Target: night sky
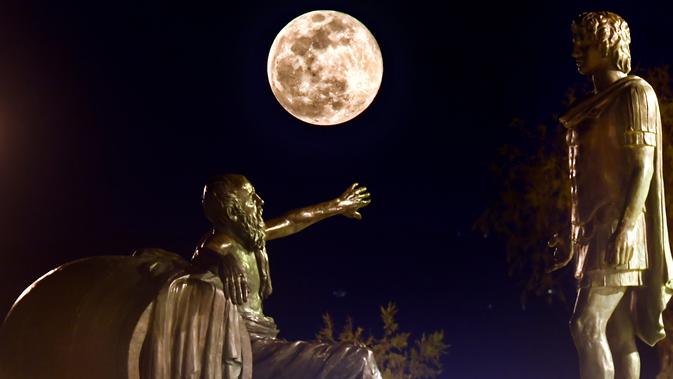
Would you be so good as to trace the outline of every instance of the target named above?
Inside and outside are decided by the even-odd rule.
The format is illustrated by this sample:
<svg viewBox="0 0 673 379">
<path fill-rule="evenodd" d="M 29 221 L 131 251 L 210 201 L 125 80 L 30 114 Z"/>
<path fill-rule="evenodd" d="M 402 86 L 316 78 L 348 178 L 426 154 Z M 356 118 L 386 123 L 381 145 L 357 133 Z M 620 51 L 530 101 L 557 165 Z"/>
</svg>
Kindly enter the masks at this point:
<svg viewBox="0 0 673 379">
<path fill-rule="evenodd" d="M 472 229 L 477 217 L 497 199 L 497 186 L 487 167 L 495 160 L 512 117 L 542 122 L 563 111 L 562 98 L 567 87 L 582 81 L 571 58 L 570 20 L 581 11 L 607 9 L 621 14 L 631 26 L 633 66 L 643 68 L 673 63 L 673 32 L 669 23 L 673 7 L 660 1 L 613 1 L 503 2 L 500 9 L 478 2 L 441 6 L 429 1 L 341 1 L 325 1 L 167 2 L 3 1 L 0 5 L 0 312 L 4 316 L 22 290 L 48 270 L 74 259 L 95 255 L 128 254 L 141 247 L 160 247 L 188 257 L 209 225 L 199 205 L 203 183 L 215 173 L 246 174 L 265 201 L 265 218 L 336 197 L 353 181 L 368 186 L 374 199 L 359 222 L 339 216 L 319 223 L 299 234 L 267 244 L 275 289 L 264 310 L 275 318 L 285 339 L 311 339 L 321 326 L 321 314 L 329 311 L 340 325 L 348 314 L 365 329 L 380 333 L 379 306 L 391 301 L 398 304 L 400 328 L 418 334 L 443 328 L 449 348 L 442 378 L 576 378 L 577 362 L 567 326 L 570 309 L 548 306 L 539 298 L 521 308 L 516 278 L 508 278 L 502 241 Z M 315 9 L 332 9 L 350 14 L 367 26 L 380 44 L 384 62 L 383 84 L 371 107 L 351 122 L 333 127 L 311 127 L 288 114 L 274 98 L 266 77 L 266 57 L 276 34 L 296 16 Z M 656 354 L 643 350 L 643 378 L 654 377 Z"/>
</svg>

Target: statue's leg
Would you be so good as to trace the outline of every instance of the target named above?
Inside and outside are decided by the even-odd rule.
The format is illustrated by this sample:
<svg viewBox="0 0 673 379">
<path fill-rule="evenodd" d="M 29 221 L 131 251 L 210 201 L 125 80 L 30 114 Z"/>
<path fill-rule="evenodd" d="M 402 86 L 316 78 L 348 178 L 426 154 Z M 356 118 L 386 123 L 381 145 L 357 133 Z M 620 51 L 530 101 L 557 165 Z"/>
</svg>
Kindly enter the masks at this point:
<svg viewBox="0 0 673 379">
<path fill-rule="evenodd" d="M 614 363 L 615 373 L 615 378 L 620 379 L 638 379 L 640 372 L 640 361 L 635 339 L 634 327 L 630 311 L 631 293 L 629 290 L 615 310 L 607 326 L 607 336 Z"/>
<path fill-rule="evenodd" d="M 614 366 L 606 334 L 607 323 L 625 293 L 625 287 L 589 287 L 579 289 L 572 319 L 570 323 L 571 333 L 579 356 L 580 374 L 581 379 L 614 379 Z"/>
<path fill-rule="evenodd" d="M 293 342 L 275 339 L 262 339 L 252 341 L 254 379 L 296 379 L 300 378 L 313 379 L 382 379 L 381 374 L 377 366 L 372 352 L 367 348 L 346 343 L 332 344 L 315 342 L 297 341 Z"/>
</svg>

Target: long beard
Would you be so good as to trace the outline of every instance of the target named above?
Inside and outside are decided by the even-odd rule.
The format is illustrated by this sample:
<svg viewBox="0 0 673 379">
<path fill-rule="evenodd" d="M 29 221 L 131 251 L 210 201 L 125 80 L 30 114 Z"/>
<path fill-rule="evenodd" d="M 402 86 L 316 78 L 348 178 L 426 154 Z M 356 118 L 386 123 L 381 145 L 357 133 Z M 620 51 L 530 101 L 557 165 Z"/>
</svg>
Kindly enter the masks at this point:
<svg viewBox="0 0 673 379">
<path fill-rule="evenodd" d="M 250 251 L 255 252 L 265 250 L 265 225 L 262 216 L 262 211 L 261 209 L 255 214 L 250 214 L 240 213 L 239 216 L 241 220 L 239 224 L 242 232 L 242 237 L 246 246 L 245 247 Z"/>
<path fill-rule="evenodd" d="M 262 214 L 262 210 L 260 207 L 256 214 L 240 214 L 241 220 L 240 224 L 246 249 L 255 254 L 260 280 L 260 297 L 265 298 L 271 294 L 272 288 L 269 265 L 265 245 L 265 226 Z"/>
</svg>

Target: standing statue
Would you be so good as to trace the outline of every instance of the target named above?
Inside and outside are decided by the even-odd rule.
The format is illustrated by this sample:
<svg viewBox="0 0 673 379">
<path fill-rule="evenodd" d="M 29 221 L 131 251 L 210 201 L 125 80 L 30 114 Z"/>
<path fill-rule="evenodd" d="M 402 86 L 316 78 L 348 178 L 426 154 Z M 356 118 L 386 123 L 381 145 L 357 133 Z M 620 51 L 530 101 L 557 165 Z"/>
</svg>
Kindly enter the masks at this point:
<svg viewBox="0 0 673 379">
<path fill-rule="evenodd" d="M 272 286 L 265 244 L 267 240 L 283 237 L 297 232 L 320 220 L 339 214 L 360 220 L 359 209 L 370 203 L 370 193 L 355 183 L 336 199 L 290 212 L 284 216 L 265 222 L 262 218 L 262 201 L 249 181 L 241 175 L 222 175 L 211 180 L 204 189 L 203 204 L 206 216 L 213 226 L 198 245 L 190 263 L 175 253 L 156 248 L 139 250 L 131 256 L 102 256 L 86 258 L 65 264 L 41 277 L 19 297 L 0 327 L 0 378 L 29 379 L 93 378 L 108 379 L 260 379 L 268 378 L 377 379 L 381 376 L 371 351 L 362 346 L 298 341 L 291 342 L 276 338 L 278 330 L 272 318 L 264 316 L 261 301 L 272 293 Z"/>
<path fill-rule="evenodd" d="M 575 276 L 578 281 L 577 299 L 570 324 L 571 331 L 579 356 L 581 378 L 638 378 L 640 374 L 640 361 L 635 342 L 635 335 L 652 346 L 665 337 L 662 315 L 670 296 L 673 267 L 666 220 L 662 171 L 662 129 L 657 97 L 651 86 L 641 78 L 630 74 L 630 34 L 628 24 L 619 16 L 610 12 L 587 12 L 578 16 L 572 23 L 574 57 L 579 73 L 592 77 L 594 93 L 571 108 L 560 120 L 567 129 L 567 138 L 571 188 L 571 223 L 569 235 L 570 246 L 557 260 L 552 270 L 563 267 L 574 258 L 576 262 Z"/>
</svg>

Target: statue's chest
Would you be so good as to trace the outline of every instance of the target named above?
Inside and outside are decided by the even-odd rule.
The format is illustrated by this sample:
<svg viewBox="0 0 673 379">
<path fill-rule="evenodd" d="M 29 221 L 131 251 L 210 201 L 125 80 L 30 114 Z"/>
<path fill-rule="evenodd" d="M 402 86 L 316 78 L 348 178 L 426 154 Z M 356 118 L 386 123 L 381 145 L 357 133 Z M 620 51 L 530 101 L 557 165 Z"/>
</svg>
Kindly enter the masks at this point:
<svg viewBox="0 0 673 379">
<path fill-rule="evenodd" d="M 608 109 L 596 118 L 588 118 L 573 129 L 569 131 L 568 141 L 569 147 L 575 151 L 576 167 L 579 171 L 583 168 L 592 169 L 604 169 L 615 166 L 615 164 L 622 160 L 624 153 L 624 135 L 625 128 L 623 120 L 620 120 L 611 109 Z"/>
<path fill-rule="evenodd" d="M 256 259 L 255 254 L 246 252 L 240 249 L 236 250 L 236 257 L 240 263 L 245 273 L 246 273 L 248 286 L 251 292 L 256 293 L 259 289 L 260 284 L 259 273 Z"/>
<path fill-rule="evenodd" d="M 616 113 L 608 109 L 596 118 L 588 118 L 575 129 L 577 133 L 577 142 L 581 149 L 596 150 L 602 151 L 603 150 L 613 149 L 614 150 L 619 149 L 623 146 L 624 130 L 624 122 L 618 118 Z"/>
</svg>

